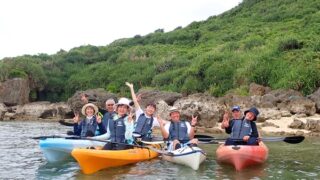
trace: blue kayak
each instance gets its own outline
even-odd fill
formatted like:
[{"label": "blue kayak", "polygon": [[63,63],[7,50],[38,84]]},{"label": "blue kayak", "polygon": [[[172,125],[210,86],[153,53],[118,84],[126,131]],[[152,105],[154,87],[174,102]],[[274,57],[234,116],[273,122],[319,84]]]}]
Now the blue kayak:
[{"label": "blue kayak", "polygon": [[55,138],[48,138],[46,139],[40,140],[39,145],[40,143],[40,148],[48,162],[57,162],[69,160],[72,160],[71,151],[75,148],[83,148],[95,146],[102,146],[106,144],[104,142],[100,142],[87,140],[75,139]]}]

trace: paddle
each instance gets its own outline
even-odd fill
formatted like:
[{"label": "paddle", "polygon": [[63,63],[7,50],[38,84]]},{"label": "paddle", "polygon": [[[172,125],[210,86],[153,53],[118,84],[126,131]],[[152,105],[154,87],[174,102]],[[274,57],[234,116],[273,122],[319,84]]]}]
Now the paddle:
[{"label": "paddle", "polygon": [[[290,136],[288,137],[266,137],[260,138],[261,141],[270,142],[276,142],[283,141],[287,143],[294,144],[296,144],[301,142],[306,138],[303,136]],[[218,141],[224,141],[227,139],[225,138],[215,138],[211,136],[205,135],[195,135],[195,139],[196,137],[199,141],[208,142],[209,142],[213,140]],[[231,139],[234,141],[244,141],[241,139]]]},{"label": "paddle", "polygon": [[48,136],[43,136],[31,137],[31,139],[41,139],[41,140],[49,138],[59,138],[74,139],[78,139],[81,137],[77,136],[67,136],[55,135],[52,135]]}]

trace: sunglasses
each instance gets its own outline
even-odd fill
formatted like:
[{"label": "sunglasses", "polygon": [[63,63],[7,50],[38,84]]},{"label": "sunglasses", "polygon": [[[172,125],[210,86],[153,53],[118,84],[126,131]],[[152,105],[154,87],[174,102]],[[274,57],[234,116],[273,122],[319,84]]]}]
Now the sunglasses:
[{"label": "sunglasses", "polygon": [[114,104],[109,104],[106,106],[114,106]]}]

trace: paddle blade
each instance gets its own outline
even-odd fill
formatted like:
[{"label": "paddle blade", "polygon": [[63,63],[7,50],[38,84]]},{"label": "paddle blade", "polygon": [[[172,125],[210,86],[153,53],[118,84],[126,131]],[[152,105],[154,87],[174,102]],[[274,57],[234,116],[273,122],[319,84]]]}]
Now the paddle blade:
[{"label": "paddle blade", "polygon": [[283,141],[291,144],[296,144],[301,142],[306,138],[303,136],[294,136],[290,137],[285,137]]}]

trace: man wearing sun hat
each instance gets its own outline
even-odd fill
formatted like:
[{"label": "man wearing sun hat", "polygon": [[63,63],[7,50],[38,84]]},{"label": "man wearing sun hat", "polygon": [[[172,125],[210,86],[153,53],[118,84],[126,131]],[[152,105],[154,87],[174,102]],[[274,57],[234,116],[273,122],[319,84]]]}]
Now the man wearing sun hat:
[{"label": "man wearing sun hat", "polygon": [[162,135],[164,138],[169,140],[169,145],[168,149],[171,150],[175,150],[185,146],[190,145],[196,146],[199,140],[195,139],[194,140],[195,130],[195,126],[197,122],[197,115],[195,118],[192,114],[192,118],[191,123],[185,120],[181,120],[180,117],[180,110],[176,107],[171,107],[169,110],[170,122],[163,125],[163,120],[158,117],[158,119]]},{"label": "man wearing sun hat", "polygon": [[97,116],[98,111],[98,107],[95,105],[91,103],[87,103],[82,107],[81,111],[85,118],[80,121],[79,115],[76,115],[74,118],[74,135],[77,135],[82,137],[93,136],[94,136],[98,126],[99,128],[100,133],[105,133],[105,131],[100,116]]},{"label": "man wearing sun hat", "polygon": [[[226,122],[221,126],[225,128],[227,133],[232,135],[229,136],[231,137],[226,140],[225,145],[258,145],[258,139],[259,135],[257,127],[255,122],[259,114],[259,112],[257,108],[253,107],[244,112],[245,117],[238,119],[232,119],[229,123],[228,121]],[[239,141],[239,139],[241,139],[244,141]],[[237,110],[237,108],[234,109]],[[236,139],[238,140],[233,140]]]}]

